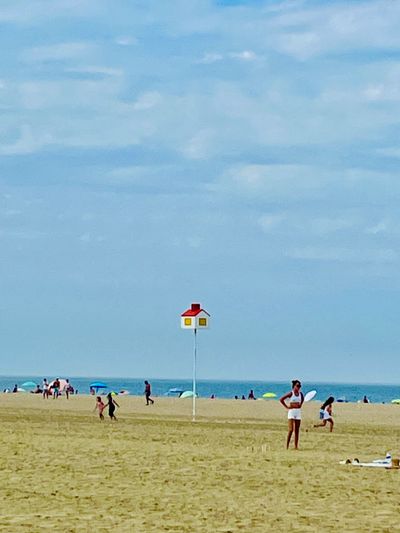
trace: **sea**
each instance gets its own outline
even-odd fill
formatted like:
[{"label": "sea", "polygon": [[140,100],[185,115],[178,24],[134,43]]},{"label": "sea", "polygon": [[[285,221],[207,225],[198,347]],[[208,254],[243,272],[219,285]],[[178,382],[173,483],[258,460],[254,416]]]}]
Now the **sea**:
[{"label": "sea", "polygon": [[[394,399],[400,398],[400,385],[378,384],[358,384],[307,382],[302,381],[302,391],[305,393],[311,390],[316,390],[317,394],[314,399],[321,402],[331,395],[336,401],[351,402],[361,401],[365,395],[373,403],[389,403]],[[261,398],[265,392],[275,393],[278,398],[290,390],[290,383],[274,381],[253,381],[207,380],[199,379],[196,386],[199,397],[209,398],[212,396],[223,399],[246,398],[252,389],[256,398]],[[144,390],[144,378],[122,378],[58,376],[62,378],[69,378],[70,382],[78,394],[89,394],[91,383],[101,382],[108,387],[99,390],[99,395],[112,391],[116,392],[127,391],[132,395],[142,395]],[[168,392],[174,389],[181,391],[192,390],[192,381],[180,379],[155,379],[147,378],[151,384],[153,396],[179,396],[179,392]],[[0,391],[12,390],[16,383],[21,389],[25,382],[32,381],[41,385],[44,376],[20,375],[22,376],[0,376]],[[47,376],[50,382],[55,376]]]}]

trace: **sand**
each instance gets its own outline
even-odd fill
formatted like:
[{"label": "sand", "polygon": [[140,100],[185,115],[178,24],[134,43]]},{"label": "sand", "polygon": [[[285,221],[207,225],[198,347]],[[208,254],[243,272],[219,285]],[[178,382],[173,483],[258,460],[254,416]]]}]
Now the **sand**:
[{"label": "sand", "polygon": [[357,457],[365,461],[383,457],[388,450],[399,454],[400,405],[334,404],[336,426],[333,435],[325,429],[310,429],[311,424],[317,421],[319,403],[306,404],[299,451],[285,450],[286,414],[277,401],[198,400],[198,422],[191,423],[191,400],[161,398],[152,406],[145,406],[143,398],[119,397],[118,422],[99,422],[93,412],[94,398],[81,396],[47,401],[34,395],[2,394],[0,398],[0,530],[10,532],[28,531],[131,532],[237,532],[296,531],[341,532],[364,531],[389,532],[400,531],[398,504],[399,500],[400,470],[366,469],[339,465],[339,460]]}]

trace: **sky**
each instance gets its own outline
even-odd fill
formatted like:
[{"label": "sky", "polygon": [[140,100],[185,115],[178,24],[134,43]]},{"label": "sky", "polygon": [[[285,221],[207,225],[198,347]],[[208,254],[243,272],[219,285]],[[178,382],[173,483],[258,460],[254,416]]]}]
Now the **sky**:
[{"label": "sky", "polygon": [[399,355],[400,179],[400,3],[391,1],[167,0],[2,0],[0,7],[0,332],[1,374],[183,378],[191,376],[193,335],[180,329],[180,314],[196,301],[211,314],[211,328],[199,334],[198,377],[211,379],[310,380],[353,382],[398,382]]}]

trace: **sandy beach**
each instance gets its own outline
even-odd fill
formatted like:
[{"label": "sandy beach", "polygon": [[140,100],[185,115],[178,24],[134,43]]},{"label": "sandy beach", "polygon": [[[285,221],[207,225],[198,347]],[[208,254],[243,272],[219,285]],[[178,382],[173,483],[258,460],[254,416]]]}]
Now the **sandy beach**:
[{"label": "sandy beach", "polygon": [[398,520],[398,492],[400,472],[395,470],[358,468],[339,465],[339,460],[356,457],[366,461],[381,457],[389,450],[395,455],[399,455],[400,407],[394,405],[334,404],[336,428],[332,435],[325,429],[310,429],[317,420],[319,404],[315,402],[305,405],[299,452],[285,449],[287,423],[285,410],[275,401],[198,400],[198,422],[191,423],[191,401],[157,397],[155,406],[145,406],[143,398],[119,397],[118,422],[99,421],[93,411],[95,398],[86,396],[44,401],[40,396],[25,394],[3,394],[0,398],[1,454],[0,531],[134,531],[208,532],[265,531],[366,531],[387,532],[400,531]]}]

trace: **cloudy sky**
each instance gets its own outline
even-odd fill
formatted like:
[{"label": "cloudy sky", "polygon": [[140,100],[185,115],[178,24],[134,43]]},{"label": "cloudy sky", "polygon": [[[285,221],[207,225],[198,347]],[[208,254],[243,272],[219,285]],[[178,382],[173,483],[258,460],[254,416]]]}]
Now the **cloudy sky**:
[{"label": "cloudy sky", "polygon": [[197,300],[212,314],[212,329],[199,337],[199,377],[222,379],[291,379],[396,382],[399,352],[400,182],[400,3],[391,1],[149,0],[2,0],[0,7],[0,244],[0,326],[1,374],[19,373],[151,377],[190,377],[192,334],[179,328],[179,314]]}]

